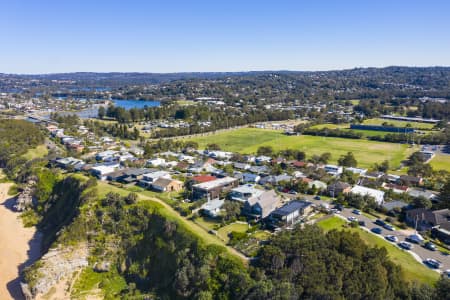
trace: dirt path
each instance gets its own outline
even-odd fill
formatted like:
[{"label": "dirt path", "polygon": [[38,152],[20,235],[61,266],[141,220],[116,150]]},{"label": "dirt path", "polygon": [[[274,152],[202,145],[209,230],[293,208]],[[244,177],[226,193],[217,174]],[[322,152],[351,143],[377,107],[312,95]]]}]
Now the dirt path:
[{"label": "dirt path", "polygon": [[2,183],[0,186],[0,299],[24,299],[20,287],[19,271],[30,264],[34,261],[39,258],[40,241],[40,237],[36,232],[35,228],[24,228],[18,213],[12,210],[13,200],[8,194],[9,187],[13,184],[10,183]]}]

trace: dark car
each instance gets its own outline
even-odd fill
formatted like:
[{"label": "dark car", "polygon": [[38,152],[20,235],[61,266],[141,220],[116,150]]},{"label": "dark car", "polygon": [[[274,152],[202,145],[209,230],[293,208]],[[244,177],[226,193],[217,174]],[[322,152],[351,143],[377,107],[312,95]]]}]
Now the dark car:
[{"label": "dark car", "polygon": [[352,213],[357,215],[361,215],[361,211],[357,209],[354,209],[352,212]]},{"label": "dark car", "polygon": [[314,199],[317,200],[321,200],[321,197],[319,196],[315,196]]},{"label": "dark car", "polygon": [[432,251],[436,251],[437,249],[436,244],[435,246],[432,242],[428,242],[424,244],[424,247],[429,250]]},{"label": "dark car", "polygon": [[379,219],[378,218],[375,222],[375,224],[376,224],[380,226],[384,226],[386,224],[383,220]]},{"label": "dark car", "polygon": [[398,242],[398,246],[402,248],[407,250],[411,250],[413,247],[413,245],[407,242],[403,241],[399,243]]},{"label": "dark car", "polygon": [[342,204],[337,204],[337,206],[336,204],[334,208],[340,211],[342,211],[344,208]]},{"label": "dark car", "polygon": [[383,227],[388,230],[390,231],[394,231],[396,229],[391,225],[386,223]]},{"label": "dark car", "polygon": [[375,227],[371,229],[372,232],[377,234],[381,234],[382,233],[382,229],[378,227]]},{"label": "dark car", "polygon": [[424,263],[430,267],[434,269],[439,269],[441,267],[442,263],[434,259],[428,258],[425,260],[424,259]]},{"label": "dark car", "polygon": [[360,226],[364,226],[365,228],[366,225],[364,221],[358,221],[358,223]]}]

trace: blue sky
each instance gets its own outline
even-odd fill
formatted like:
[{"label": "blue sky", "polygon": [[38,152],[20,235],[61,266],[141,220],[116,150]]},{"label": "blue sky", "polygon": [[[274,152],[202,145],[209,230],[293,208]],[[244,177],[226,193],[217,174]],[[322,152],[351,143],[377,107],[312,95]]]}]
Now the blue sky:
[{"label": "blue sky", "polygon": [[450,1],[424,0],[307,0],[288,1],[280,0],[266,1],[240,0],[181,1],[93,0],[0,0],[0,73],[45,73],[87,71],[109,72],[114,71],[159,72],[205,71],[288,70],[324,70],[371,66],[378,67],[393,65],[421,66],[450,65]]}]

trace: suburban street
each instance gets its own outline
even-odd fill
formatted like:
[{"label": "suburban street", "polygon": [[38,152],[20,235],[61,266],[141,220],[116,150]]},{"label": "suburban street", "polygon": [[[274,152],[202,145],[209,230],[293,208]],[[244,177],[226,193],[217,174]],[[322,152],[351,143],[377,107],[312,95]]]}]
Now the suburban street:
[{"label": "suburban street", "polygon": [[[363,215],[358,215],[353,213],[353,208],[344,208],[341,212],[334,214],[348,220],[347,217],[356,217],[360,221],[364,221],[366,226],[361,226],[361,228],[366,228],[369,233],[376,235],[390,243],[392,243],[384,238],[387,235],[392,235],[396,236],[399,240],[396,244],[402,241],[405,241],[405,238],[410,234],[412,230],[400,230],[390,231],[375,224],[373,220]],[[404,250],[416,254],[420,259],[422,261],[428,258],[431,258],[441,262],[443,264],[439,270],[441,272],[450,269],[450,255],[444,255],[440,250],[432,251],[427,249],[417,244],[413,244],[413,250]],[[329,204],[329,202],[320,200],[314,200],[312,196],[305,195],[308,201],[315,203],[316,205],[325,204]],[[382,229],[382,234],[376,234],[370,231],[370,230],[375,227]]]},{"label": "suburban street", "polygon": [[[374,223],[374,221],[364,215],[358,215],[353,213],[354,208],[345,208],[340,212],[334,214],[348,221],[347,217],[354,217],[361,221],[365,221],[365,226],[359,226],[367,231],[371,234],[375,235],[389,243],[396,244],[402,241],[404,241],[407,236],[414,233],[412,229],[390,231]],[[444,255],[440,250],[432,251],[427,249],[417,244],[413,244],[413,250],[403,250],[411,252],[422,262],[428,258],[435,259],[443,264],[439,270],[441,272],[450,269],[450,255]],[[315,200],[313,195],[306,195],[302,194],[294,195],[286,193],[282,193],[283,196],[290,199],[300,198],[311,202],[318,206],[322,204],[332,207],[333,206],[329,201],[319,200]],[[392,243],[384,238],[388,235],[393,235],[398,238],[398,242]],[[375,227],[382,229],[382,234],[376,234],[370,231],[370,230]]]}]

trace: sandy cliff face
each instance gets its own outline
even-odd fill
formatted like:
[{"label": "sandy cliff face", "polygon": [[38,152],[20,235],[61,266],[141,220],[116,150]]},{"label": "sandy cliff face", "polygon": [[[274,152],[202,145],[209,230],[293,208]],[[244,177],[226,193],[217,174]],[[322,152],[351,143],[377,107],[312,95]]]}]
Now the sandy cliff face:
[{"label": "sandy cliff face", "polygon": [[74,247],[58,248],[52,249],[39,260],[27,273],[27,284],[23,286],[24,294],[29,294],[36,299],[65,299],[70,298],[70,289],[74,278],[74,274],[83,268],[88,266],[88,249],[86,245],[82,244]]}]

